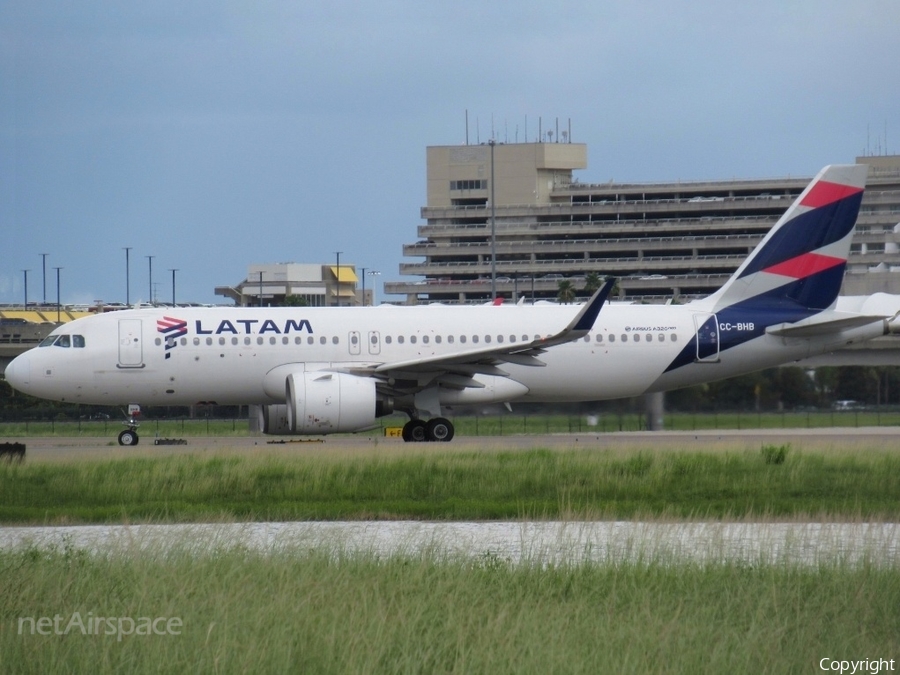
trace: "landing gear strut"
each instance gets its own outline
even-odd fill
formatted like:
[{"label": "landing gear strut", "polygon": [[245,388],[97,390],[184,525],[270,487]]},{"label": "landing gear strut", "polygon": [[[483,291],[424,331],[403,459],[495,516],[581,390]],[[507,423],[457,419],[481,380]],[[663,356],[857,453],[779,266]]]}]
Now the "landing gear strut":
[{"label": "landing gear strut", "polygon": [[411,419],[403,428],[402,436],[404,441],[409,442],[420,442],[427,441],[448,442],[454,437],[454,428],[452,423],[444,418],[438,417],[427,421],[419,419]]}]

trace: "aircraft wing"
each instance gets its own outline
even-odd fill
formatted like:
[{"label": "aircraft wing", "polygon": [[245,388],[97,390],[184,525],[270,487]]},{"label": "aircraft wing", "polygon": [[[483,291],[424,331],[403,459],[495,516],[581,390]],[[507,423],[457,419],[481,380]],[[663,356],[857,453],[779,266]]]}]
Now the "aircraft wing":
[{"label": "aircraft wing", "polygon": [[484,386],[472,379],[475,374],[509,376],[501,367],[503,363],[539,367],[546,365],[536,357],[550,347],[580,339],[591,330],[616,281],[610,278],[582,307],[568,325],[558,332],[535,339],[529,342],[514,343],[402,361],[379,364],[364,368],[347,369],[350,373],[375,377],[385,382],[401,380],[431,383],[439,379],[440,383],[454,388],[479,387]]}]

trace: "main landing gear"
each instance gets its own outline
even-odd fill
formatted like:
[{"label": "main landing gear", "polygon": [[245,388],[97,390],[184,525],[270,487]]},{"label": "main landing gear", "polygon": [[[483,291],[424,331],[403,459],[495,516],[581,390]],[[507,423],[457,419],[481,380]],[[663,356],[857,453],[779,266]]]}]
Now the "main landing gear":
[{"label": "main landing gear", "polygon": [[454,437],[454,429],[453,425],[448,419],[437,417],[427,421],[419,419],[412,419],[404,425],[402,433],[403,440],[407,442],[422,442],[427,441],[448,442]]}]

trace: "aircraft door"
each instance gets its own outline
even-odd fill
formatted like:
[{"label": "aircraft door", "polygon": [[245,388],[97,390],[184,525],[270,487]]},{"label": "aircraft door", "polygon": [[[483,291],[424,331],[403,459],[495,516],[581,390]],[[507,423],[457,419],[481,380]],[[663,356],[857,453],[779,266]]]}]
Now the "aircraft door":
[{"label": "aircraft door", "polygon": [[143,364],[142,343],[142,321],[139,319],[124,319],[119,320],[118,335],[119,340],[118,345],[118,367],[123,368],[141,368],[145,365]]},{"label": "aircraft door", "polygon": [[360,338],[360,333],[357,331],[351,331],[348,337],[348,341],[349,353],[352,355],[359,355],[361,351]]},{"label": "aircraft door", "polygon": [[696,335],[696,362],[709,363],[715,363],[719,362],[719,334],[717,318],[715,314],[703,313],[695,313],[693,317],[695,325]]},{"label": "aircraft door", "polygon": [[377,331],[369,331],[369,337],[368,344],[369,354],[374,355],[380,354],[380,333]]}]

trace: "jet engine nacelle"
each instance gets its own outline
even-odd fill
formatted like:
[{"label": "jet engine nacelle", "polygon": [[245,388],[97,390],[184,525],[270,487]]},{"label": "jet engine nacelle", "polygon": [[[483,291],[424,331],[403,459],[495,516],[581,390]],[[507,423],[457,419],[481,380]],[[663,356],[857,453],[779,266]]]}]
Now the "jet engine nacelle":
[{"label": "jet engine nacelle", "polygon": [[347,374],[316,371],[289,374],[286,379],[286,424],[290,434],[322,434],[357,431],[374,426],[377,412],[375,380]]}]

